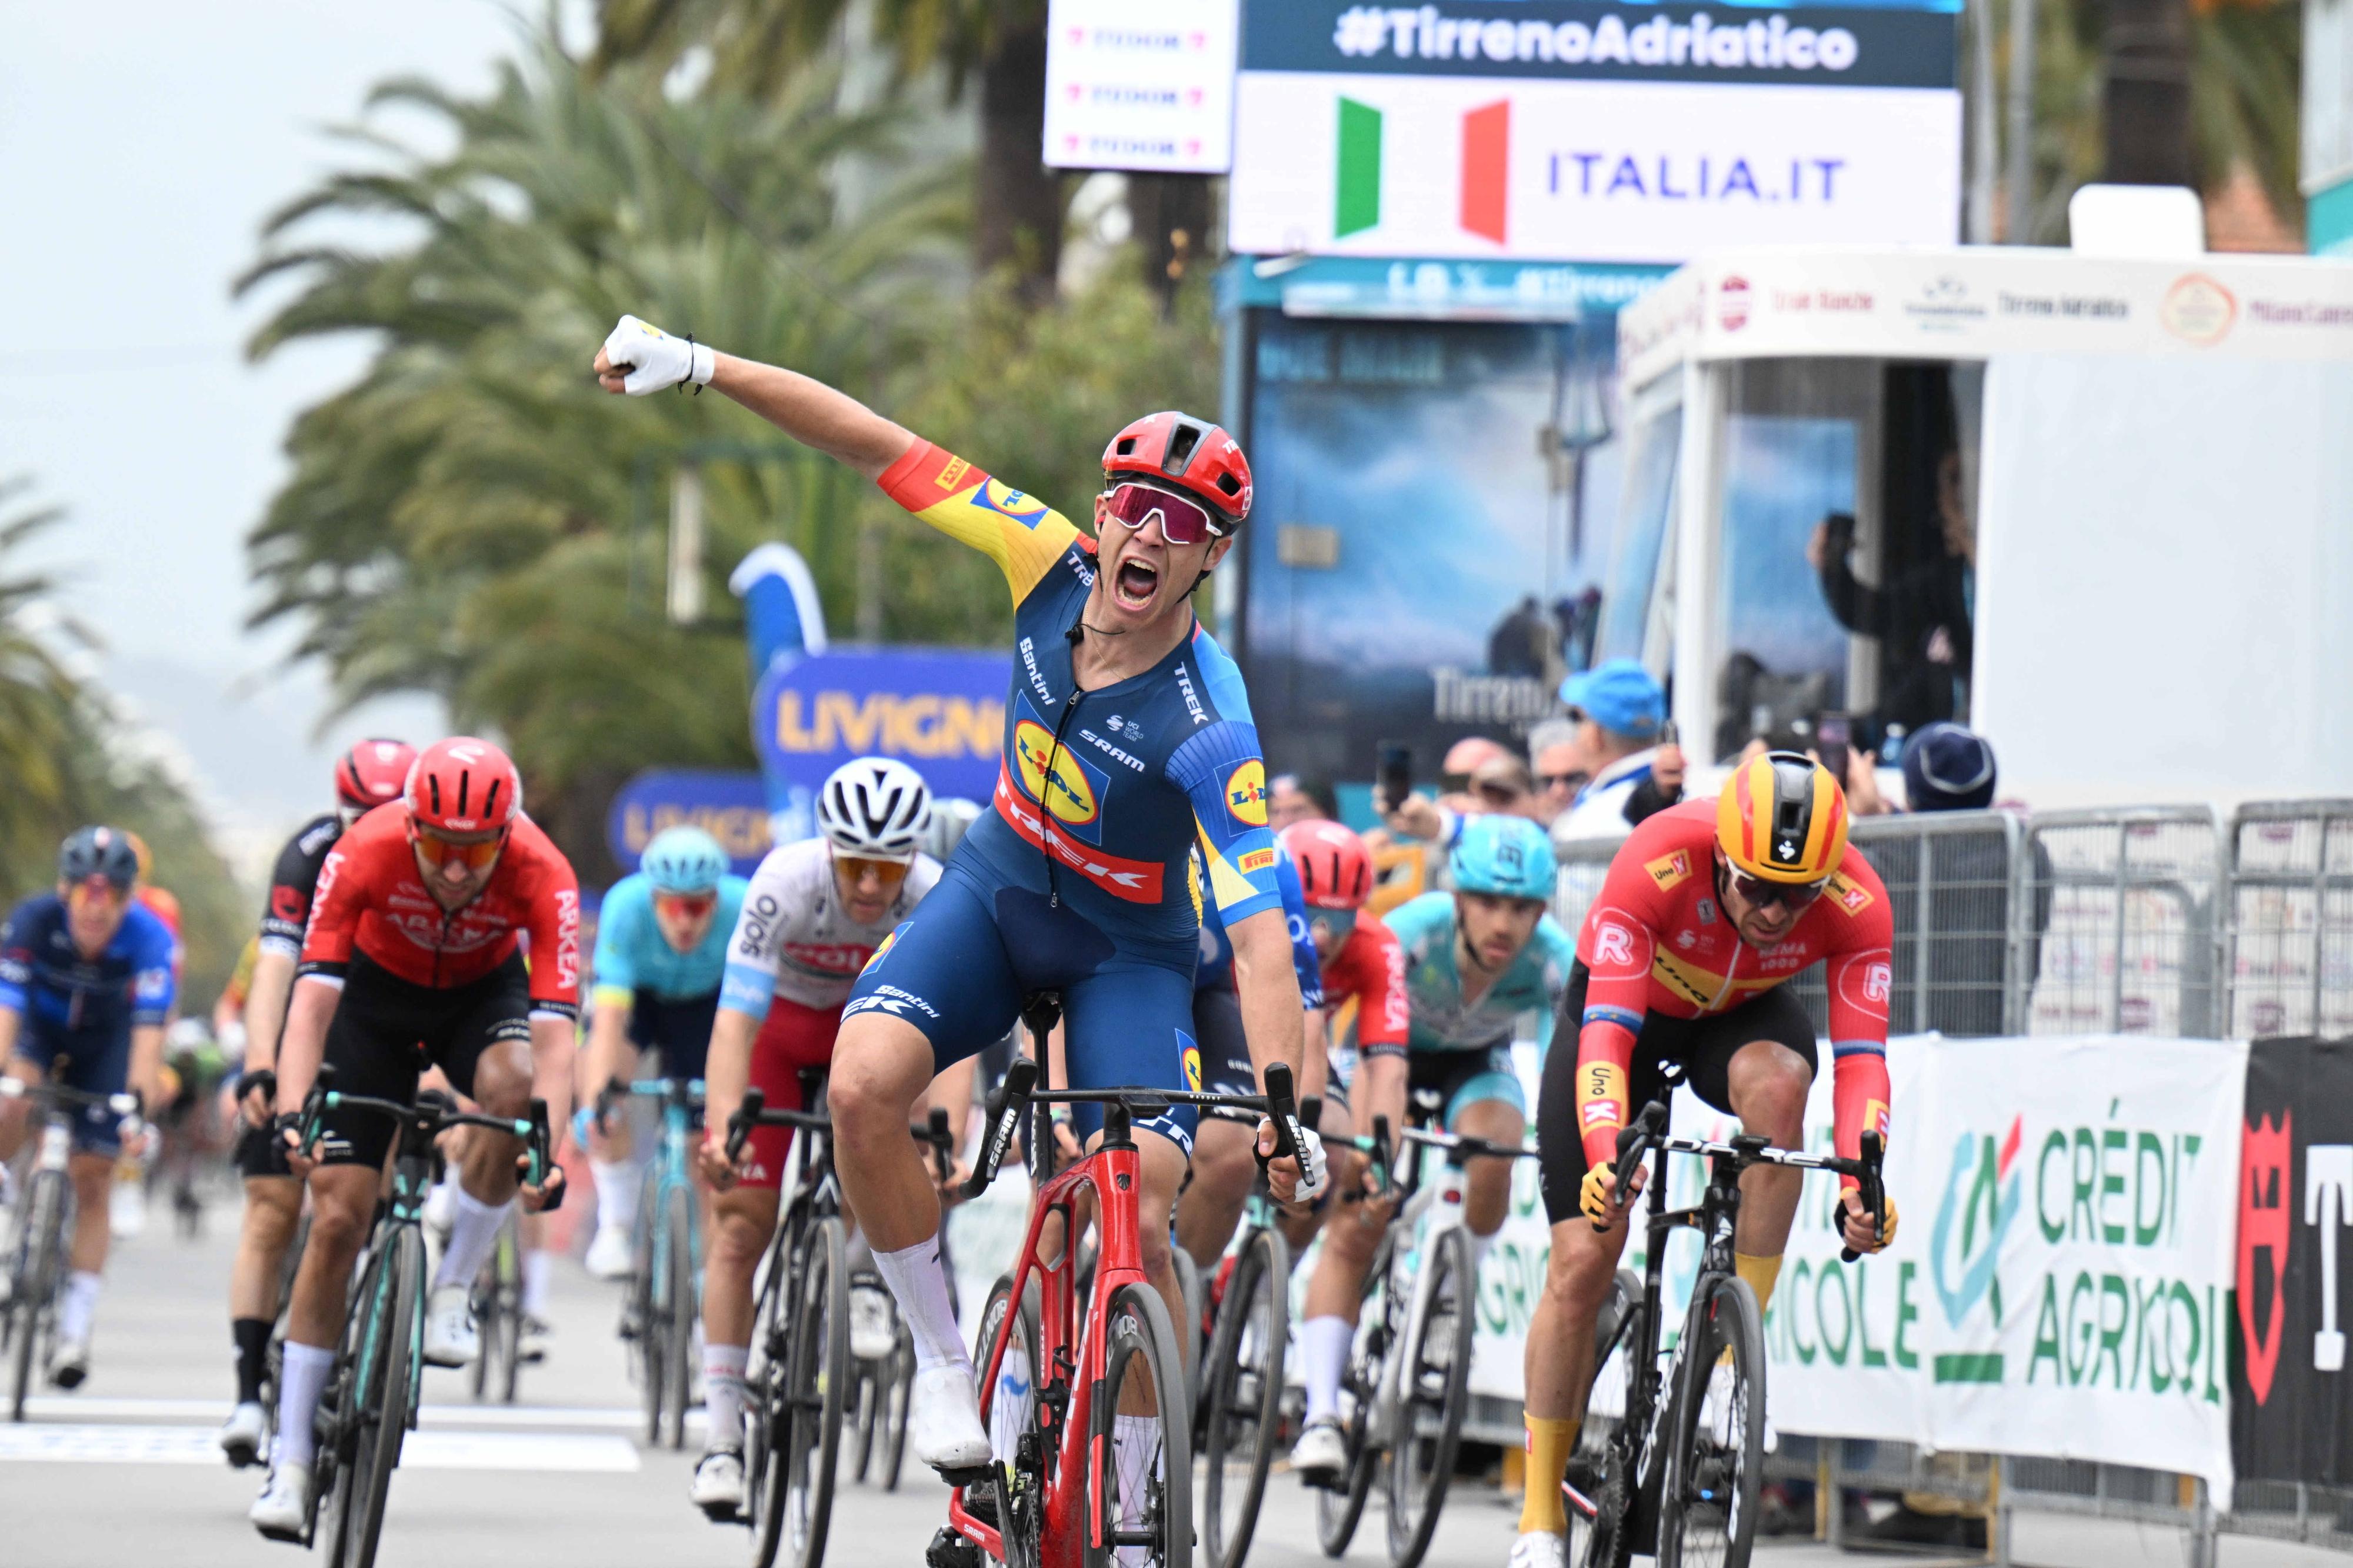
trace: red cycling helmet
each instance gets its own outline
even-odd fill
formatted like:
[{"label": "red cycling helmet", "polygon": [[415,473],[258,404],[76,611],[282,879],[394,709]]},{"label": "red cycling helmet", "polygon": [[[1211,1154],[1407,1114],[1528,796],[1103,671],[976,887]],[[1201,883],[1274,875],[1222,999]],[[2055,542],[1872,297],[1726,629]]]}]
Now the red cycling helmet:
[{"label": "red cycling helmet", "polygon": [[1141,417],[1125,426],[1105,448],[1103,461],[1106,477],[1129,475],[1168,483],[1205,502],[1229,524],[1239,524],[1250,510],[1253,490],[1251,472],[1238,443],[1221,426],[1180,412],[1164,411]]},{"label": "red cycling helmet", "polygon": [[414,748],[402,742],[386,739],[369,739],[355,743],[338,760],[333,771],[338,803],[353,811],[363,812],[398,797],[417,754]]},{"label": "red cycling helmet", "polygon": [[1294,823],[1281,833],[1281,843],[1294,863],[1306,905],[1312,909],[1350,910],[1364,906],[1373,889],[1374,878],[1369,851],[1357,833],[1331,820],[1314,819]]},{"label": "red cycling helmet", "polygon": [[426,830],[470,834],[508,827],[520,809],[521,784],[514,763],[502,750],[488,742],[470,737],[456,737],[438,742],[417,756],[407,775],[404,795],[412,824]]}]

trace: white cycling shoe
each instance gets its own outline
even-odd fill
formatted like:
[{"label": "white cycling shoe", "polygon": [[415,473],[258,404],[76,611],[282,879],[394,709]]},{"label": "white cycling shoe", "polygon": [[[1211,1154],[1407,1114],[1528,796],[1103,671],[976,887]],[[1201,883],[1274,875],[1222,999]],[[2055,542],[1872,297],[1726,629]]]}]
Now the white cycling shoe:
[{"label": "white cycling shoe", "polygon": [[852,1356],[861,1361],[879,1362],[892,1354],[897,1343],[896,1325],[892,1304],[885,1289],[878,1282],[868,1280],[854,1280],[849,1292],[849,1346]]},{"label": "white cycling shoe", "polygon": [[634,1252],[632,1237],[628,1226],[598,1226],[585,1257],[585,1267],[594,1279],[609,1281],[625,1279],[634,1271]]},{"label": "white cycling shoe", "polygon": [[988,1436],[980,1420],[973,1371],[962,1363],[945,1363],[917,1371],[912,1386],[908,1434],[918,1460],[943,1474],[987,1468],[992,1458]]},{"label": "white cycling shoe", "polygon": [[1305,1479],[1319,1482],[1338,1477],[1347,1467],[1348,1461],[1345,1440],[1338,1422],[1329,1416],[1308,1423],[1291,1454],[1291,1468]]},{"label": "white cycling shoe", "polygon": [[704,1452],[691,1482],[691,1500],[715,1522],[733,1521],[741,1511],[744,1496],[743,1459],[739,1450],[726,1447],[713,1447]]},{"label": "white cycling shoe", "polygon": [[479,1334],[470,1306],[470,1289],[464,1284],[436,1286],[429,1297],[422,1355],[427,1364],[446,1368],[460,1368],[471,1363],[480,1351]]},{"label": "white cycling shoe", "polygon": [[311,1472],[310,1465],[284,1461],[273,1468],[266,1484],[248,1510],[248,1520],[264,1538],[300,1544],[308,1525]]},{"label": "white cycling shoe", "polygon": [[267,1416],[262,1405],[257,1403],[239,1403],[233,1410],[218,1435],[218,1445],[233,1468],[243,1468],[255,1464],[260,1458],[262,1445],[267,1435]]},{"label": "white cycling shoe", "polygon": [[1507,1568],[1565,1568],[1567,1543],[1566,1535],[1539,1531],[1525,1531],[1516,1536],[1507,1560]]},{"label": "white cycling shoe", "polygon": [[90,1368],[90,1348],[88,1339],[60,1339],[55,1342],[47,1363],[47,1374],[52,1384],[59,1389],[69,1391],[79,1387],[87,1378]]}]

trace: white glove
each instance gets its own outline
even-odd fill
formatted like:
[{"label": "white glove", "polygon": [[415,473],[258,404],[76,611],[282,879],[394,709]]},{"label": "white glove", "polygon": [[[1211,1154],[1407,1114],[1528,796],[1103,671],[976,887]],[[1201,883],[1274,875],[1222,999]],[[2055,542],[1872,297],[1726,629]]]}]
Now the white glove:
[{"label": "white glove", "polygon": [[1305,1203],[1318,1199],[1329,1186],[1328,1160],[1319,1133],[1316,1130],[1302,1128],[1303,1141],[1300,1161],[1302,1175],[1295,1191],[1295,1201]]},{"label": "white glove", "polygon": [[628,395],[646,395],[691,380],[698,385],[708,385],[715,371],[715,353],[707,345],[675,337],[632,315],[623,315],[603,345],[607,362],[615,368],[629,367],[623,387]]}]

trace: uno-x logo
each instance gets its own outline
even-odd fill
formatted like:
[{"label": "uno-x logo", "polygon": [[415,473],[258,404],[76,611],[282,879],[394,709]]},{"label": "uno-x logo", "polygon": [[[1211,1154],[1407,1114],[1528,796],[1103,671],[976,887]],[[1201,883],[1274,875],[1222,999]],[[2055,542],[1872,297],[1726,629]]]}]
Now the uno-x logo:
[{"label": "uno-x logo", "polygon": [[1629,964],[1632,960],[1632,936],[1625,928],[1614,923],[1603,923],[1597,928],[1595,963],[1599,963]]},{"label": "uno-x logo", "polygon": [[1892,966],[1886,962],[1873,962],[1866,969],[1863,986],[1865,997],[1870,1001],[1884,1005],[1888,1001],[1892,988]]},{"label": "uno-x logo", "polygon": [[[1468,110],[1461,117],[1458,222],[1463,230],[1503,245],[1507,239],[1511,104],[1507,99]],[[1381,223],[1386,116],[1382,110],[1344,96],[1338,100],[1335,182],[1334,237],[1344,238],[1374,228]]]},{"label": "uno-x logo", "polygon": [[[2021,1143],[2022,1117],[2015,1117],[1998,1146],[1992,1135],[1963,1132],[1955,1142],[1951,1170],[1932,1234],[1931,1272],[1948,1325],[1957,1328],[1980,1300],[1989,1300],[1997,1329],[2004,1315],[1997,1271],[2003,1242],[2020,1207],[2022,1181],[2016,1159]],[[2001,1382],[2002,1361],[1999,1352],[1972,1356],[1939,1357],[1936,1381]]]}]

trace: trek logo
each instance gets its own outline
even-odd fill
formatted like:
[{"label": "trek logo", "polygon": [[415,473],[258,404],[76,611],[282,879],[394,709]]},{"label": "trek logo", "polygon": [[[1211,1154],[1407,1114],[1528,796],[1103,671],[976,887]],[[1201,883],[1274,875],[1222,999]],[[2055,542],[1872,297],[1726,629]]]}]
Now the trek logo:
[{"label": "trek logo", "polygon": [[[1508,178],[1511,103],[1504,100],[1472,110],[1461,115],[1458,221],[1462,230],[1503,245],[1508,238]],[[1334,237],[1344,238],[1376,228],[1381,221],[1386,116],[1381,110],[1344,96],[1338,100]]]}]

